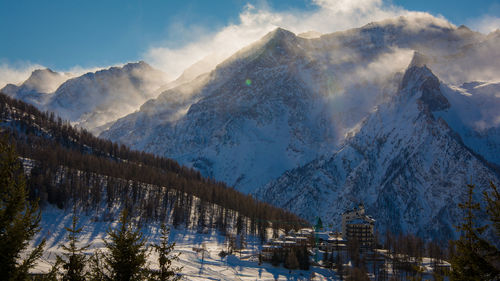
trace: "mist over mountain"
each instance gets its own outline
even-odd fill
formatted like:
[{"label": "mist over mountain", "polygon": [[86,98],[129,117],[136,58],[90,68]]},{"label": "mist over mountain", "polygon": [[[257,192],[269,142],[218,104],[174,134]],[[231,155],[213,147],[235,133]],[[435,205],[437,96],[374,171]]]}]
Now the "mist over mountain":
[{"label": "mist over mountain", "polygon": [[401,74],[409,63],[415,50],[422,52],[436,65],[446,65],[451,55],[474,44],[487,41],[487,36],[462,28],[457,28],[443,21],[427,16],[397,18],[370,24],[363,27],[326,35],[313,39],[302,38],[282,29],[275,30],[257,42],[241,50],[218,66],[214,71],[189,83],[162,93],[157,99],[149,101],[137,112],[118,121],[101,136],[148,151],[169,156],[198,169],[204,174],[224,181],[246,192],[251,192],[287,170],[306,163],[321,155],[334,153],[339,148],[347,133],[354,128],[379,104],[383,102],[396,92]]},{"label": "mist over mountain", "polygon": [[[289,171],[256,192],[257,197],[273,203],[297,213],[311,221],[318,216],[335,225],[339,225],[342,212],[355,204],[364,203],[368,212],[376,218],[377,228],[384,232],[388,230],[394,233],[415,233],[422,237],[446,241],[455,237],[455,225],[459,225],[461,216],[458,204],[464,201],[466,196],[465,184],[470,182],[477,183],[477,199],[489,185],[489,181],[500,183],[498,166],[490,164],[464,144],[460,136],[447,124],[457,115],[444,116],[456,105],[455,100],[465,93],[450,88],[444,84],[425,66],[411,65],[406,71],[397,94],[388,102],[381,105],[361,123],[359,130],[346,139],[344,145],[334,155],[321,157],[305,165]],[[494,156],[488,152],[484,155]]]},{"label": "mist over mountain", "polygon": [[32,72],[29,78],[20,85],[8,84],[0,90],[4,93],[10,96],[30,103],[39,106],[43,106],[47,101],[52,93],[65,81],[71,77],[68,75],[55,72],[49,69],[37,69]]},{"label": "mist over mountain", "polygon": [[53,111],[63,119],[71,121],[74,125],[85,128],[95,133],[99,133],[107,124],[136,110],[142,103],[155,96],[155,91],[166,83],[164,73],[141,61],[136,63],[129,63],[121,67],[112,67],[94,72],[89,72],[83,75],[69,79],[69,75],[60,74],[47,69],[34,71],[28,80],[18,86],[10,84],[0,90],[11,96],[32,104],[43,110]]},{"label": "mist over mountain", "polygon": [[[485,35],[425,14],[414,14],[371,23],[361,27],[328,34],[313,32],[297,35],[279,27],[256,42],[240,50],[208,72],[214,58],[207,57],[189,68],[176,80],[165,83],[162,73],[142,62],[102,70],[65,81],[49,94],[47,88],[9,85],[3,89],[9,95],[23,99],[45,110],[53,111],[77,125],[88,129],[104,138],[144,151],[174,159],[201,172],[205,176],[224,182],[238,190],[292,211],[311,221],[320,216],[330,223],[337,224],[342,211],[362,201],[377,221],[377,227],[383,231],[408,232],[444,240],[454,236],[458,205],[465,196],[465,184],[472,180],[482,188],[491,180],[498,183],[500,162],[500,56],[498,31]],[[55,85],[55,74],[48,72],[47,85]]]}]

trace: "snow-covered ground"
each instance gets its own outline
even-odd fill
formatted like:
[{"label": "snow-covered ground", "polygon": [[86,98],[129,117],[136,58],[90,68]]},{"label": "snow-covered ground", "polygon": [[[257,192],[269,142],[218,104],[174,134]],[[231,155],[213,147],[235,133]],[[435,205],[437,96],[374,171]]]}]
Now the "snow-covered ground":
[{"label": "snow-covered ground", "polygon": [[[220,251],[227,248],[225,237],[215,231],[204,234],[192,230],[178,229],[171,229],[170,241],[176,242],[175,252],[180,253],[180,260],[173,265],[183,267],[181,273],[184,280],[337,280],[333,271],[318,267],[313,267],[308,271],[296,270],[290,271],[283,267],[274,267],[269,263],[258,264],[258,252],[260,245],[257,237],[248,237],[247,248],[240,253],[236,253],[223,258],[218,255]],[[55,260],[56,256],[62,253],[61,245],[66,242],[65,238],[67,233],[64,227],[71,227],[72,212],[65,212],[54,207],[48,206],[42,212],[42,230],[36,238],[34,243],[39,243],[43,238],[47,239],[44,256],[32,271],[37,273],[48,272]],[[96,250],[104,247],[102,240],[106,234],[106,230],[117,225],[115,221],[111,222],[95,221],[92,216],[81,214],[79,225],[83,227],[80,240],[80,247],[92,243],[87,253],[90,255]],[[149,243],[155,243],[159,237],[159,230],[158,225],[149,225],[142,230]],[[155,254],[152,250],[149,257],[149,266],[153,268],[157,267]],[[194,249],[206,247],[207,251],[202,261],[202,253]]]}]

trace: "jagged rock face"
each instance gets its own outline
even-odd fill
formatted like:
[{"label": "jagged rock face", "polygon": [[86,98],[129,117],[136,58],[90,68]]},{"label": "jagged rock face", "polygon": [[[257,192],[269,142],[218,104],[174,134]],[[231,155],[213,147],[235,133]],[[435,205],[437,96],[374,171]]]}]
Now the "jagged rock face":
[{"label": "jagged rock face", "polygon": [[257,197],[290,210],[312,221],[315,217],[320,216],[332,225],[340,225],[341,213],[355,204],[363,202],[367,208],[367,213],[372,215],[377,221],[376,226],[382,232],[389,230],[396,233],[405,232],[415,233],[423,237],[446,240],[455,236],[455,230],[453,225],[457,225],[462,216],[457,205],[465,199],[466,188],[465,184],[472,180],[479,188],[476,196],[480,197],[480,191],[487,187],[490,180],[499,183],[498,173],[490,168],[464,145],[444,120],[433,115],[436,105],[423,96],[429,93],[438,98],[438,104],[449,104],[441,91],[443,87],[427,67],[413,67],[409,68],[405,75],[400,92],[392,101],[382,105],[366,119],[359,131],[354,134],[337,153],[330,157],[321,157],[301,167],[292,170],[257,191]]},{"label": "jagged rock face", "polygon": [[[402,90],[403,93],[408,91],[408,88],[414,87],[415,83],[420,84],[419,89],[413,89],[412,93],[417,93],[422,94],[418,100],[425,105],[428,110],[433,111],[444,110],[450,107],[449,103],[445,96],[441,92],[440,83],[437,77],[433,75],[429,69],[425,65],[421,66],[414,66],[415,60],[413,60],[408,70],[406,71],[401,84]],[[421,77],[424,75],[426,77]]]},{"label": "jagged rock face", "polygon": [[[143,150],[174,158],[184,164],[196,167],[205,175],[224,181],[242,191],[251,192],[289,169],[302,165],[324,154],[330,155],[338,150],[347,133],[372,111],[374,107],[390,98],[397,91],[399,79],[398,72],[404,70],[411,58],[412,52],[405,49],[406,61],[397,63],[392,58],[400,54],[399,50],[406,48],[429,50],[440,47],[430,55],[451,52],[476,40],[482,35],[432,23],[416,28],[405,26],[405,21],[400,19],[386,23],[371,24],[361,28],[327,35],[308,40],[282,29],[275,30],[256,43],[240,51],[217,67],[214,71],[195,81],[167,91],[160,95],[158,99],[149,101],[137,112],[119,120],[100,136]],[[447,107],[446,101],[429,85],[429,92],[423,95],[422,102],[428,104],[431,111],[442,110]]]},{"label": "jagged rock face", "polygon": [[434,112],[434,116],[444,119],[467,147],[496,167],[500,167],[500,110],[500,83],[472,82],[474,83],[467,83],[459,87],[448,87],[442,90],[450,104],[449,109]]},{"label": "jagged rock face", "polygon": [[[176,158],[197,168],[206,175],[225,180],[231,184],[247,187],[266,184],[273,177],[279,176],[284,170],[292,168],[296,165],[313,159],[321,148],[333,142],[325,143],[324,139],[333,139],[334,132],[329,130],[326,122],[320,123],[321,107],[316,102],[311,91],[300,78],[295,67],[301,64],[302,56],[293,42],[295,36],[288,31],[278,30],[262,40],[263,50],[250,50],[248,59],[243,64],[233,63],[218,67],[207,79],[202,88],[194,93],[186,107],[184,102],[177,102],[181,96],[191,96],[185,90],[184,95],[177,93],[185,89],[181,87],[162,94],[159,98],[144,105],[139,112],[116,123],[110,131],[102,135],[129,144],[136,148],[143,149]],[[188,111],[178,120],[169,119],[172,115],[167,113],[179,110],[179,104]],[[134,132],[143,125],[152,128],[149,135],[131,134],[121,135],[125,132]],[[241,188],[248,192],[252,190]],[[311,115],[315,111],[319,112]]]}]

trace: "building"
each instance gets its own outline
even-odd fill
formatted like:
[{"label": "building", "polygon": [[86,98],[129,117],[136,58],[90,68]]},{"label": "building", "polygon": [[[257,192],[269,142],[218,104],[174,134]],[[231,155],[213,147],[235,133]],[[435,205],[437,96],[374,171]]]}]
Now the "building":
[{"label": "building", "polygon": [[361,247],[368,248],[372,246],[374,242],[374,226],[375,220],[369,216],[365,214],[365,209],[363,204],[360,204],[358,207],[353,209],[354,210],[347,211],[342,214],[342,239],[349,241],[355,239],[359,242]]}]

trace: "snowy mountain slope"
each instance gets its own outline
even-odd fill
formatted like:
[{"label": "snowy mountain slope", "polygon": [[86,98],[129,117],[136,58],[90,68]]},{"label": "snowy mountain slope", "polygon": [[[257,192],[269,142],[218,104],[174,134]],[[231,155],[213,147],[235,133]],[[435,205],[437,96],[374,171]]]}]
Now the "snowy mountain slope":
[{"label": "snowy mountain slope", "polygon": [[99,131],[98,127],[117,119],[136,110],[142,104],[147,100],[153,97],[155,90],[165,83],[164,78],[164,74],[141,61],[137,63],[131,63],[127,64],[122,67],[113,67],[95,72],[90,72],[79,77],[71,79],[62,84],[55,92],[46,106],[47,109],[55,112],[64,119],[69,120],[73,122],[80,127],[84,127],[96,133]]},{"label": "snowy mountain slope", "polygon": [[174,158],[184,164],[196,167],[205,175],[224,181],[246,192],[251,192],[287,170],[304,164],[322,155],[335,153],[348,133],[379,104],[390,99],[397,89],[398,73],[404,70],[412,57],[414,49],[426,52],[432,60],[453,54],[462,47],[477,42],[486,40],[486,36],[463,28],[457,28],[444,21],[427,16],[403,17],[370,24],[360,28],[329,34],[313,39],[302,38],[282,29],[275,30],[257,42],[241,50],[218,66],[215,70],[204,76],[203,82],[188,83],[165,92],[158,99],[149,101],[137,112],[119,120],[100,136],[140,149]]},{"label": "snowy mountain slope", "polygon": [[[218,255],[221,250],[227,249],[227,238],[216,231],[211,231],[207,233],[199,233],[194,230],[182,228],[178,229],[172,228],[168,241],[176,243],[174,253],[180,253],[179,260],[172,264],[177,267],[183,267],[181,272],[182,280],[191,280],[195,281],[212,280],[230,281],[235,280],[304,280],[338,280],[333,271],[319,267],[311,267],[309,271],[297,270],[291,271],[281,266],[276,268],[269,263],[259,264],[258,255],[261,246],[258,238],[250,235],[247,238],[247,247],[242,252],[241,259],[239,254],[235,253],[222,258]],[[31,272],[44,273],[49,271],[56,259],[56,255],[61,255],[63,251],[61,245],[66,242],[67,231],[63,227],[71,227],[71,213],[53,207],[49,207],[44,210],[41,223],[42,229],[35,242],[40,242],[42,238],[46,238],[47,242],[44,255]],[[118,223],[117,218],[105,221],[99,220],[93,215],[81,214],[79,224],[84,229],[79,236],[78,246],[92,245],[85,253],[90,255],[97,250],[105,250],[103,239],[109,239],[106,232],[109,228],[116,227]],[[149,245],[160,241],[160,230],[158,222],[144,226],[141,230]],[[148,266],[154,269],[158,267],[158,256],[153,250],[148,258]],[[203,260],[201,253],[195,251],[196,248],[207,248]],[[317,277],[309,279],[313,275]]]},{"label": "snowy mountain slope", "polygon": [[[176,90],[162,94],[158,100],[148,102],[133,118],[125,118],[116,123],[109,132],[105,132],[103,136],[126,143],[138,148],[173,157],[185,163],[189,163],[200,170],[206,175],[225,180],[231,184],[251,186],[263,184],[273,177],[301,162],[313,159],[308,155],[317,153],[308,145],[316,142],[318,148],[324,140],[325,129],[320,130],[316,129],[327,124],[316,124],[315,115],[308,114],[318,106],[311,97],[311,91],[305,87],[293,68],[301,58],[296,46],[290,43],[290,39],[295,40],[295,35],[283,30],[277,30],[261,41],[262,49],[243,50],[247,59],[240,59],[240,53],[210,74],[210,81],[195,94],[199,98],[194,104],[188,104],[189,111],[178,120],[162,122],[157,116],[165,115],[170,117],[164,103]],[[122,133],[129,132],[136,137],[135,131],[143,125],[148,126],[152,121],[154,127],[149,135],[142,135],[137,143],[129,143],[135,139]],[[154,118],[147,115],[152,111],[157,112]],[[242,171],[252,171],[251,175],[245,175]]]},{"label": "snowy mountain slope", "polygon": [[157,90],[165,84],[165,74],[142,61],[135,63],[129,63],[121,67],[112,67],[94,72],[90,72],[70,79],[70,75],[56,73],[48,69],[34,71],[27,81],[19,86],[9,84],[0,91],[13,97],[35,105],[41,110],[54,112],[62,118],[70,121],[77,126],[85,128],[96,134],[109,127],[111,123],[117,119],[133,112],[149,99],[158,96]]},{"label": "snowy mountain slope", "polygon": [[[472,81],[491,81],[496,82],[500,81],[500,51],[500,30],[491,33],[486,36],[480,37],[476,40],[455,50],[453,54],[437,59],[433,59],[432,68],[436,70],[436,74],[447,83],[458,86],[464,83]],[[463,31],[468,32],[467,27],[460,27]]]},{"label": "snowy mountain slope", "polygon": [[423,237],[446,240],[455,236],[454,227],[461,216],[457,205],[465,199],[466,188],[465,184],[471,181],[478,185],[477,196],[481,196],[479,192],[487,187],[490,180],[496,183],[500,182],[498,171],[493,170],[480,158],[464,145],[456,132],[434,112],[445,112],[454,106],[454,101],[450,102],[443,93],[449,91],[427,67],[414,61],[403,77],[400,89],[390,102],[384,103],[361,124],[359,130],[353,132],[339,151],[331,156],[321,157],[303,166],[289,171],[256,192],[257,197],[290,210],[312,221],[318,215],[330,224],[339,225],[342,212],[363,201],[367,210],[376,220],[377,227],[382,233],[387,229],[397,233],[402,232],[414,233]]},{"label": "snowy mountain slope", "polygon": [[37,106],[41,106],[45,104],[49,98],[51,93],[52,93],[65,81],[70,78],[69,75],[58,73],[48,69],[38,69],[33,71],[29,78],[20,85],[9,84],[4,87],[0,91],[14,98],[19,99]]},{"label": "snowy mountain slope", "polygon": [[474,82],[464,84],[460,87],[448,87],[443,89],[443,93],[450,102],[451,106],[449,110],[436,112],[435,115],[444,119],[454,131],[458,133],[465,145],[488,161],[500,167],[500,83]]}]

